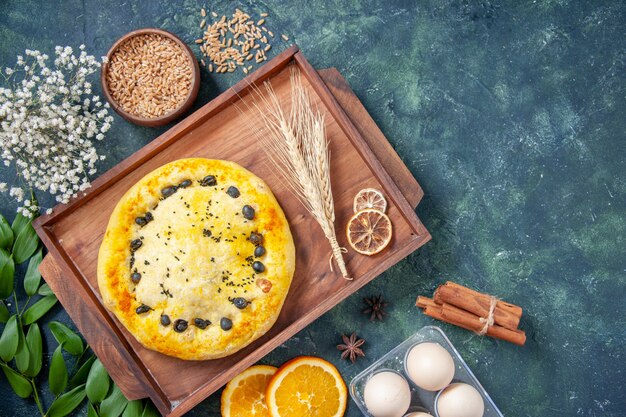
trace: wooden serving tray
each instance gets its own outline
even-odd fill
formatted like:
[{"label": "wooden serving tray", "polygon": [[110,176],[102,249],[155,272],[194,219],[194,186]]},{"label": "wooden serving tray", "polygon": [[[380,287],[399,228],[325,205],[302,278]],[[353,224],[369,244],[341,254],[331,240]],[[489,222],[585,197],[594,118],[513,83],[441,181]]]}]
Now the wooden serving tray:
[{"label": "wooden serving tray", "polygon": [[[94,181],[88,192],[66,205],[57,207],[52,214],[35,219],[34,226],[49,251],[40,268],[42,274],[123,393],[130,399],[150,397],[164,416],[180,416],[217,390],[235,375],[255,362],[345,298],[428,241],[430,236],[413,211],[423,194],[421,189],[343,79],[336,70],[326,70],[322,74],[326,84],[295,46],[280,54],[261,68]],[[139,179],[157,167],[176,159],[193,156],[232,160],[249,169],[267,182],[281,204],[289,221],[296,246],[297,265],[292,285],[278,320],[268,333],[236,354],[220,359],[208,361],[183,361],[143,348],[101,304],[96,275],[97,253],[110,215],[119,198]],[[389,202],[388,214],[393,223],[394,236],[388,248],[376,256],[368,257],[349,251],[346,255],[347,268],[355,280],[347,281],[328,269],[330,248],[317,224],[285,186],[256,140],[254,120],[243,105],[233,106],[239,100],[248,100],[249,86],[269,80],[283,103],[288,105],[290,64],[298,66],[314,101],[325,116],[332,158],[331,172],[336,211],[336,225],[340,244],[348,247],[343,231],[352,211],[352,198],[360,188],[373,187],[383,190]]]}]

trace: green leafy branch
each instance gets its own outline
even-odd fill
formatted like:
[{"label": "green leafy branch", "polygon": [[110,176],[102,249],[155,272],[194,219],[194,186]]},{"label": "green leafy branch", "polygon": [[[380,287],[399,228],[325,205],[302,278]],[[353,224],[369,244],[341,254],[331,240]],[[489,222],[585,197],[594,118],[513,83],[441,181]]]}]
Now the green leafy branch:
[{"label": "green leafy branch", "polygon": [[[86,357],[89,349],[80,336],[62,323],[53,321],[47,325],[58,345],[51,357],[48,378],[48,388],[54,399],[46,411],[39,394],[41,389],[37,385],[37,378],[43,366],[43,347],[41,330],[37,322],[58,302],[47,283],[42,284],[38,268],[43,257],[40,241],[33,228],[29,218],[19,213],[11,225],[0,214],[0,323],[5,323],[0,339],[0,366],[14,392],[23,399],[32,397],[42,417],[63,417],[71,413],[88,398],[87,417],[158,417],[158,412],[149,401],[128,401],[117,386],[113,383],[101,362],[91,353]],[[27,299],[23,306],[19,305],[15,287],[15,266],[29,260],[23,283]],[[68,371],[65,353],[71,358],[73,363],[72,369]],[[13,299],[13,315],[9,309],[8,299]]]}]

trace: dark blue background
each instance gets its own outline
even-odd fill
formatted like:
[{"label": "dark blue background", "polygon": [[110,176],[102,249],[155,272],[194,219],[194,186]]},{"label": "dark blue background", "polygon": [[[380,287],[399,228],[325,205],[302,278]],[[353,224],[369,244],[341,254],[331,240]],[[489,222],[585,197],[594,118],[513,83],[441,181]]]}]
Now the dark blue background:
[{"label": "dark blue background", "polygon": [[[529,337],[525,348],[483,338],[447,325],[441,325],[502,411],[509,416],[626,416],[625,371],[626,237],[626,3],[619,1],[588,2],[578,1],[267,1],[257,3],[221,0],[210,3],[209,10],[228,15],[236,6],[253,13],[269,12],[268,29],[291,36],[316,68],[337,66],[427,193],[417,212],[433,236],[433,240],[268,355],[262,362],[277,365],[299,354],[318,355],[337,364],[346,382],[388,350],[431,321],[413,306],[417,294],[430,295],[437,285],[449,279],[489,292],[526,308],[522,325]],[[1,1],[0,6],[0,66],[12,65],[26,47],[52,54],[55,45],[86,45],[90,53],[103,56],[116,38],[133,29],[154,25],[175,32],[190,44],[199,36],[199,1]],[[100,166],[100,174],[168,129],[140,128],[117,117],[99,151],[108,157]],[[353,364],[339,361],[335,346],[342,332],[355,331],[366,339],[366,357]],[[4,378],[0,378],[0,415],[36,416],[34,403],[14,396]],[[391,302],[387,322],[371,324],[360,312],[363,296],[381,293]],[[243,74],[212,76],[205,72],[196,109],[239,80]],[[190,416],[219,415],[219,398],[217,394],[191,411]],[[12,219],[16,205],[6,195],[0,196],[1,213]],[[59,306],[45,318],[72,323]],[[0,170],[0,180],[12,182],[15,175],[13,168]],[[276,38],[270,57],[287,45]],[[361,415],[350,403],[347,416]]]}]

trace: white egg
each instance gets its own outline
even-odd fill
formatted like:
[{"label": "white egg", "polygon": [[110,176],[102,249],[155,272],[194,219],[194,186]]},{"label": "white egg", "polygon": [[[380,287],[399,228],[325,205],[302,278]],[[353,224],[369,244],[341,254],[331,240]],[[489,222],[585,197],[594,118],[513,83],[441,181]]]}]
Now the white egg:
[{"label": "white egg", "polygon": [[473,386],[463,383],[453,383],[443,390],[439,396],[437,402],[437,412],[440,417],[482,417],[484,412],[484,403],[481,395]]},{"label": "white egg", "polygon": [[402,417],[409,407],[411,400],[411,394],[409,385],[404,377],[395,372],[389,371],[382,371],[372,376],[367,382],[364,391],[364,401],[369,412],[375,417]]},{"label": "white egg", "polygon": [[449,385],[454,376],[455,370],[454,360],[447,350],[437,343],[425,342],[414,346],[407,355],[405,365],[408,376],[416,385],[425,390],[432,391],[438,391]]},{"label": "white egg", "polygon": [[403,417],[434,417],[430,414],[425,412],[413,412],[411,413],[407,414]]}]

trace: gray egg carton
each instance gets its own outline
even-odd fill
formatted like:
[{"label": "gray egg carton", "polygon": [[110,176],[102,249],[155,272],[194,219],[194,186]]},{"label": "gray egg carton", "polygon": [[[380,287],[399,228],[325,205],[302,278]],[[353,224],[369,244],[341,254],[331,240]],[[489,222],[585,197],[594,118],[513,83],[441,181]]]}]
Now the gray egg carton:
[{"label": "gray egg carton", "polygon": [[438,416],[435,407],[436,398],[439,392],[426,391],[416,386],[410,379],[405,370],[405,358],[408,352],[414,345],[424,342],[434,342],[439,344],[451,354],[455,364],[455,374],[452,382],[461,382],[471,385],[476,388],[483,398],[485,407],[483,417],[503,417],[503,415],[444,333],[438,326],[425,326],[353,378],[349,387],[351,397],[365,416],[373,417],[368,411],[363,397],[364,389],[367,382],[374,374],[386,370],[394,371],[405,377],[411,388],[411,405],[407,413],[414,411],[427,411],[434,416]]}]

